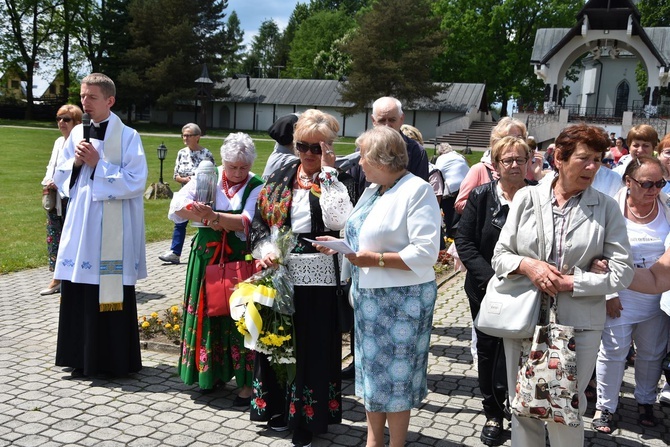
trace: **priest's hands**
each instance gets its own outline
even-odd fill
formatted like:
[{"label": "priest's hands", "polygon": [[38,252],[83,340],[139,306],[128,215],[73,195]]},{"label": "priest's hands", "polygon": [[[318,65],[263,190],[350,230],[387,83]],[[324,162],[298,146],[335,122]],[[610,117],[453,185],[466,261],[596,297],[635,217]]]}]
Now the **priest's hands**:
[{"label": "priest's hands", "polygon": [[79,167],[85,164],[93,168],[97,166],[100,156],[98,152],[94,146],[89,142],[82,140],[75,148],[75,155],[74,166]]}]

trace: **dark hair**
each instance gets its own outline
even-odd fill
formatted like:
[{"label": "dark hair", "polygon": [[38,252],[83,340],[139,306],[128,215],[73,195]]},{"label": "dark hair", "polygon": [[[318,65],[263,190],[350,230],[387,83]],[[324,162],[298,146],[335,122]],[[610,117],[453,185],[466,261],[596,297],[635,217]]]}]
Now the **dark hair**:
[{"label": "dark hair", "polygon": [[555,140],[555,159],[563,161],[567,161],[577,148],[577,144],[581,143],[587,146],[590,150],[600,153],[603,158],[610,145],[610,141],[607,132],[602,128],[581,123],[564,128]]},{"label": "dark hair", "polygon": [[655,157],[643,154],[637,157],[637,158],[630,161],[625,170],[622,180],[624,184],[627,177],[635,178],[635,175],[642,166],[646,164],[652,164],[658,166],[663,176],[665,173],[665,169],[663,165],[659,159]]}]

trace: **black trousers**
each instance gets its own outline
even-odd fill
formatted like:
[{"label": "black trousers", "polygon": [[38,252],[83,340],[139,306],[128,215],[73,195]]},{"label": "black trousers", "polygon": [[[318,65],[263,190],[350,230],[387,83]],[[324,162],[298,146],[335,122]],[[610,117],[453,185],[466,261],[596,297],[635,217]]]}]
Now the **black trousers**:
[{"label": "black trousers", "polygon": [[[487,418],[505,418],[505,402],[507,398],[507,379],[505,357],[502,339],[485,334],[475,328],[477,336],[478,376],[479,386],[483,399],[483,408]],[[479,291],[476,292],[465,287],[465,291],[468,296],[473,322],[480,309],[483,293]]]}]

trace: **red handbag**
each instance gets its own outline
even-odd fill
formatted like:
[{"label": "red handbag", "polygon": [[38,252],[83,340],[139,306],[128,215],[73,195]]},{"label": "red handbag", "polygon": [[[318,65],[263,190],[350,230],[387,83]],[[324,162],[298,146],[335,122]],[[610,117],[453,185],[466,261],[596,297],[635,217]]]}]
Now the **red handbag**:
[{"label": "red handbag", "polygon": [[[207,266],[205,273],[205,312],[209,317],[226,316],[230,316],[230,306],[229,304],[230,296],[238,283],[250,277],[255,273],[259,271],[257,267],[257,263],[247,254],[248,260],[240,261],[227,261],[228,257],[226,251],[226,231],[223,231],[223,235],[221,249],[221,254],[219,263]],[[249,238],[247,235],[247,247],[249,243]]]}]

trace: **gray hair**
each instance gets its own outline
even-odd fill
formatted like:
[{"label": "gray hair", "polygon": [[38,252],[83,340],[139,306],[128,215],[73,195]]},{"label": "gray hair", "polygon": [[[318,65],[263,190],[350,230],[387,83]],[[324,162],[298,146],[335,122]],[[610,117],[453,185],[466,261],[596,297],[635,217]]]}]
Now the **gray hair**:
[{"label": "gray hair", "polygon": [[221,156],[224,166],[226,162],[231,163],[242,161],[250,165],[253,165],[257,155],[255,146],[250,136],[245,133],[239,132],[230,134],[225,139],[220,149]]},{"label": "gray hair", "polygon": [[362,153],[363,158],[372,165],[392,173],[399,172],[407,168],[408,162],[407,146],[400,133],[389,127],[385,126],[376,126],[366,131],[356,139],[356,145],[366,152]]},{"label": "gray hair", "polygon": [[372,106],[372,115],[376,116],[376,113],[375,113],[382,104],[388,101],[392,101],[395,102],[395,105],[398,111],[399,115],[403,115],[402,105],[400,101],[398,99],[388,96],[386,97],[382,97],[375,100]]},{"label": "gray hair", "polygon": [[182,127],[182,135],[187,131],[194,135],[201,135],[201,130],[199,126],[197,124],[193,123],[188,123]]}]

